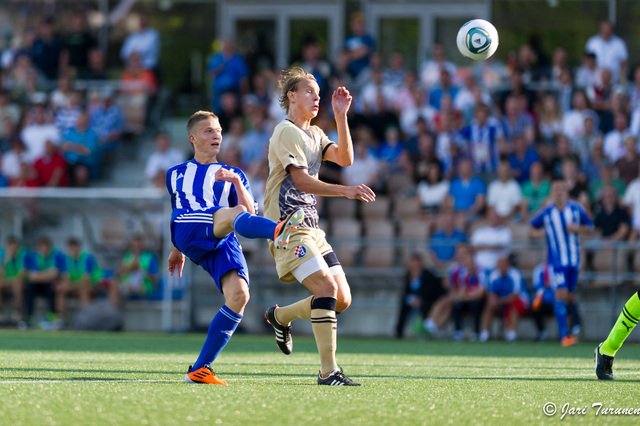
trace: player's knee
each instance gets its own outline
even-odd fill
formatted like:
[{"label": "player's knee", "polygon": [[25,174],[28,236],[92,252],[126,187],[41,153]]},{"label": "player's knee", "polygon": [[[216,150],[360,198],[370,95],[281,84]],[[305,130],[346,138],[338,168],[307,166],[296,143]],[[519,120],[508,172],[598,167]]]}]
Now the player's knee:
[{"label": "player's knee", "polygon": [[338,288],[337,284],[333,278],[329,275],[324,277],[315,285],[315,297],[332,297],[337,299]]},{"label": "player's knee", "polygon": [[238,205],[232,208],[236,211],[236,215],[240,214],[241,213],[246,212],[248,211],[246,207],[242,205]]},{"label": "player's knee", "polygon": [[238,309],[243,308],[248,304],[250,297],[249,291],[248,287],[245,286],[236,288],[232,291],[228,292],[225,303],[233,310],[234,308]]},{"label": "player's knee", "polygon": [[346,310],[351,304],[352,300],[351,294],[350,293],[346,294],[339,295],[337,302],[336,311],[338,312],[342,312]]}]

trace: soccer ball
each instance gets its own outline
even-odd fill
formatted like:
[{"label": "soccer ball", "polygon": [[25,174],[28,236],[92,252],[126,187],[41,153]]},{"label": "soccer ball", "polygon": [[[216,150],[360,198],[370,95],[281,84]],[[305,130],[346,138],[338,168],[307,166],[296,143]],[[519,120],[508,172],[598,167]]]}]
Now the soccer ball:
[{"label": "soccer ball", "polygon": [[495,27],[488,21],[481,19],[474,19],[464,24],[458,32],[456,40],[458,49],[463,56],[478,61],[487,59],[494,54],[498,47],[499,41],[498,33]]}]

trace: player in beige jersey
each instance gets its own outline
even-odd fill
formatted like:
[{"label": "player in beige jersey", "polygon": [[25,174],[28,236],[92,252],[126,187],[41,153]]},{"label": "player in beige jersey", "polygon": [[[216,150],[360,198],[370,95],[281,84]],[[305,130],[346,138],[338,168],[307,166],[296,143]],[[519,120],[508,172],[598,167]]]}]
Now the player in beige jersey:
[{"label": "player in beige jersey", "polygon": [[321,366],[317,384],[360,386],[344,375],[335,360],[336,342],[336,312],[343,312],[351,303],[350,289],[342,268],[330,245],[326,241],[324,232],[318,228],[318,214],[316,208],[316,196],[339,196],[370,202],[375,200],[375,193],[367,185],[347,186],[324,183],[318,179],[319,167],[323,161],[331,161],[343,167],[351,165],[354,159],[353,146],[347,122],[347,112],[353,99],[344,87],[340,87],[332,94],[332,106],[338,130],[338,144],[330,140],[321,129],[310,124],[318,113],[320,97],[318,84],[312,75],[299,68],[294,68],[283,73],[279,81],[280,104],[287,112],[288,117],[276,127],[270,140],[268,157],[270,171],[265,190],[265,217],[278,221],[290,212],[302,208],[305,216],[302,225],[291,233],[287,250],[276,250],[270,241],[270,247],[280,279],[285,283],[300,282],[314,295],[286,307],[271,306],[264,315],[275,330],[277,343],[283,353],[290,354],[292,349],[291,330],[290,322],[298,318],[310,318],[320,356]]}]

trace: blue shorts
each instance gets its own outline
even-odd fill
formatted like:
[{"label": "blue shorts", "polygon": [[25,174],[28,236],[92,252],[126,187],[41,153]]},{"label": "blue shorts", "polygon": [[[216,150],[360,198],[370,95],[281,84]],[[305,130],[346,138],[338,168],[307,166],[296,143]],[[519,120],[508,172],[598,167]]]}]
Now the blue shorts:
[{"label": "blue shorts", "polygon": [[229,271],[234,270],[249,284],[249,276],[247,264],[240,244],[233,232],[221,239],[216,238],[213,231],[213,218],[208,220],[201,217],[197,220],[184,220],[185,214],[176,218],[171,227],[172,242],[176,248],[195,263],[207,271],[214,280],[222,293],[220,278]]},{"label": "blue shorts", "polygon": [[579,271],[577,267],[556,267],[552,267],[553,272],[553,276],[552,283],[554,289],[565,288],[571,293],[573,293],[577,286],[578,275]]}]

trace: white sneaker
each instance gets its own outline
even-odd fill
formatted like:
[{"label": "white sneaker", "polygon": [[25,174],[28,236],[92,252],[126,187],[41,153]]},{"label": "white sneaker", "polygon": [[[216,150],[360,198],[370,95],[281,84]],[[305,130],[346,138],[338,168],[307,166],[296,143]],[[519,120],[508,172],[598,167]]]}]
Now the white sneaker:
[{"label": "white sneaker", "polygon": [[480,333],[479,340],[481,342],[485,342],[489,340],[490,334],[488,330],[484,330]]},{"label": "white sneaker", "polygon": [[454,332],[453,336],[453,340],[457,341],[461,341],[463,338],[463,332],[459,330],[458,330]]},{"label": "white sneaker", "polygon": [[509,342],[512,342],[517,340],[517,332],[513,330],[508,330],[505,337],[505,340]]},{"label": "white sneaker", "polygon": [[434,320],[430,318],[427,318],[424,322],[424,327],[429,333],[429,334],[433,335],[437,334],[438,330],[437,326]]}]

